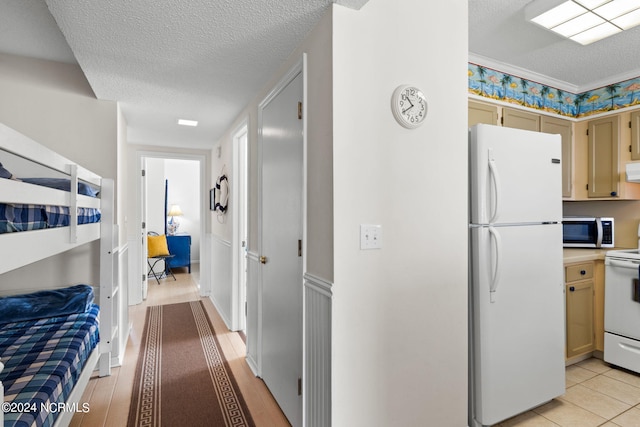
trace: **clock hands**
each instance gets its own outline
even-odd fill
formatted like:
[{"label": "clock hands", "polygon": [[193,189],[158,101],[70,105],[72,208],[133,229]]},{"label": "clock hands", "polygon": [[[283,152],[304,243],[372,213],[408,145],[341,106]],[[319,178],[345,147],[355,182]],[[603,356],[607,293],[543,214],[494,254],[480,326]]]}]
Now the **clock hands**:
[{"label": "clock hands", "polygon": [[403,110],[402,111],[403,114],[407,112],[409,110],[414,107],[414,104],[410,101],[409,97],[405,97],[405,98],[409,103],[410,105],[411,106]]}]

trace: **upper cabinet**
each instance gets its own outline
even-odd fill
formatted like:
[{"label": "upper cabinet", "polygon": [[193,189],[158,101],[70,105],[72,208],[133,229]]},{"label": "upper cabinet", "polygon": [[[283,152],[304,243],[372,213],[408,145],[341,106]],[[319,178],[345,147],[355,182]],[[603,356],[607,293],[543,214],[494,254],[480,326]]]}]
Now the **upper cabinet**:
[{"label": "upper cabinet", "polygon": [[592,198],[615,197],[619,197],[619,159],[620,131],[620,121],[619,116],[608,116],[600,119],[589,121],[587,129],[588,141],[588,197]]},{"label": "upper cabinet", "polygon": [[468,126],[470,127],[474,125],[479,123],[486,124],[497,125],[498,121],[498,110],[497,106],[481,103],[479,102],[469,101],[468,106]]},{"label": "upper cabinet", "polygon": [[533,131],[540,131],[540,125],[541,117],[539,114],[531,113],[516,109],[504,108],[503,111],[502,126],[507,127],[514,128]]},{"label": "upper cabinet", "polygon": [[547,116],[540,116],[540,131],[546,133],[561,135],[562,145],[562,194],[563,198],[568,198],[572,197],[573,178],[573,160],[572,129],[572,122],[568,120]]},{"label": "upper cabinet", "polygon": [[631,142],[630,151],[632,160],[640,160],[640,109],[631,113],[630,116]]}]

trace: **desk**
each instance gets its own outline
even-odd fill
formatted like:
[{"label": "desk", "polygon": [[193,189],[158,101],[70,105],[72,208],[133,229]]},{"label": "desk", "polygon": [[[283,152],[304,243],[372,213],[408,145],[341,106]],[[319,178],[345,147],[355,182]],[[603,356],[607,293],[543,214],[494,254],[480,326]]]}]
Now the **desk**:
[{"label": "desk", "polygon": [[169,268],[183,267],[187,267],[190,274],[191,272],[190,250],[191,240],[191,236],[187,234],[178,234],[174,235],[166,235],[169,252],[173,257],[168,260],[167,264]]}]

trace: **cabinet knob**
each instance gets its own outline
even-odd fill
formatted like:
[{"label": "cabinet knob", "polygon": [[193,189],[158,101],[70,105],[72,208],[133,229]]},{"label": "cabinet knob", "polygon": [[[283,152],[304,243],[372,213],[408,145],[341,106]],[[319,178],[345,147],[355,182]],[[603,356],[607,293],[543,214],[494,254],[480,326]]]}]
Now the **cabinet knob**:
[{"label": "cabinet knob", "polygon": [[572,292],[576,291],[575,290],[575,287],[574,286],[570,286],[569,290]]},{"label": "cabinet knob", "polygon": [[613,191],[610,193],[612,197],[613,197],[617,196],[617,192],[615,191]]},{"label": "cabinet knob", "polygon": [[260,263],[265,264],[267,263],[267,257],[265,256],[260,256],[259,259]]},{"label": "cabinet knob", "polygon": [[580,273],[582,275],[586,275],[586,271],[585,270],[581,270]]}]

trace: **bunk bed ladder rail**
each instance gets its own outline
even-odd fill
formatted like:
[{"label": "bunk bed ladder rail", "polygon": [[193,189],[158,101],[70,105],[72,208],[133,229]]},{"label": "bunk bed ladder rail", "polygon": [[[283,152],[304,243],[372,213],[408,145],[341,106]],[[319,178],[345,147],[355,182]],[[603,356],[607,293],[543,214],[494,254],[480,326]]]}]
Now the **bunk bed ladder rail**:
[{"label": "bunk bed ladder rail", "polygon": [[118,275],[115,270],[117,265],[114,260],[117,255],[117,230],[114,224],[114,183],[112,179],[103,179],[101,185],[101,210],[102,214],[100,232],[101,237],[100,242],[100,342],[100,355],[99,368],[101,377],[111,375],[111,354],[113,346],[113,341],[117,333],[114,315],[114,289],[117,289],[116,282]]}]

